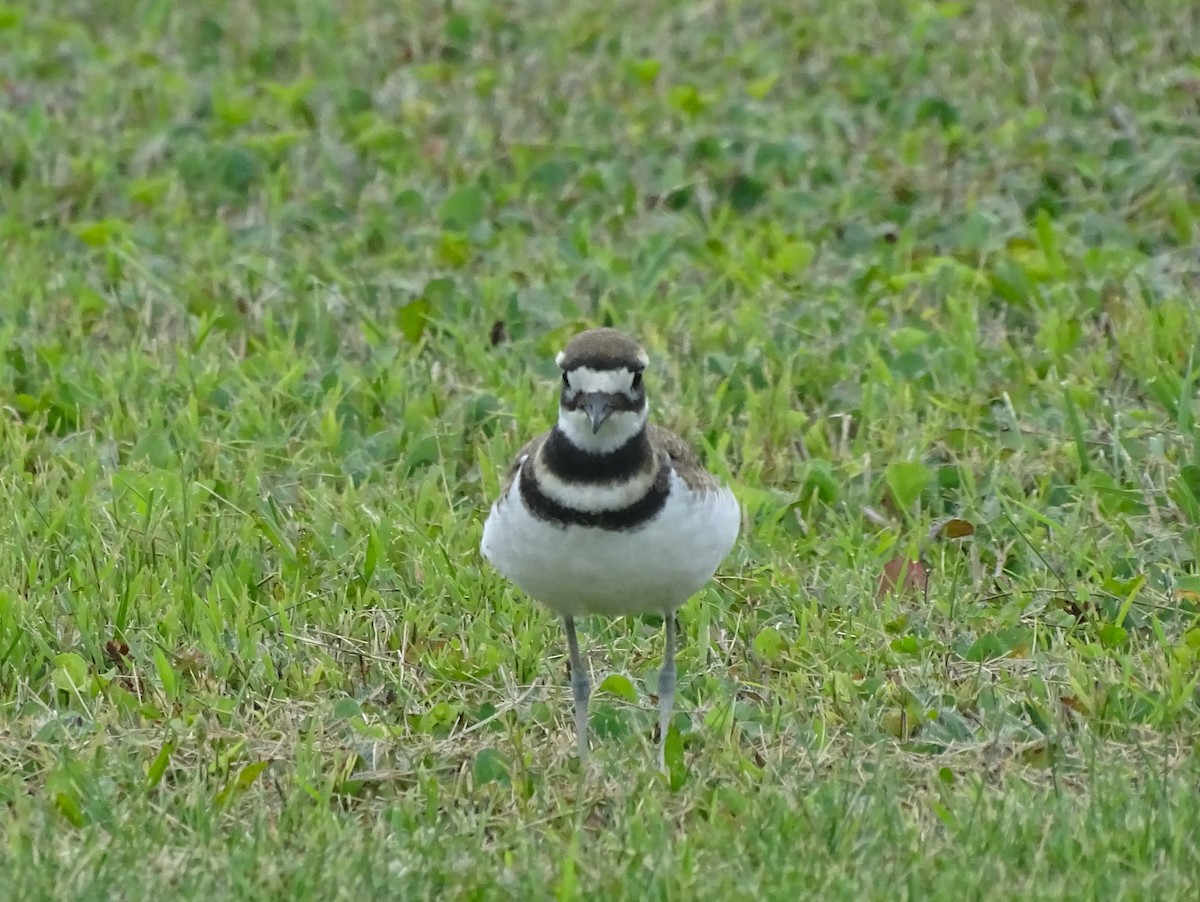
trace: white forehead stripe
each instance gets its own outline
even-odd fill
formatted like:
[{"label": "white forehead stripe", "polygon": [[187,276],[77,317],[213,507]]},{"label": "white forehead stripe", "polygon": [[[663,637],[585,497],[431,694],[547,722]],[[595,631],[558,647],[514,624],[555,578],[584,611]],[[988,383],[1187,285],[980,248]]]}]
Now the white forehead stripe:
[{"label": "white forehead stripe", "polygon": [[633,375],[631,371],[625,368],[614,370],[597,370],[584,366],[580,366],[568,372],[567,376],[570,384],[573,389],[587,393],[597,392],[610,393],[627,392],[630,388]]}]

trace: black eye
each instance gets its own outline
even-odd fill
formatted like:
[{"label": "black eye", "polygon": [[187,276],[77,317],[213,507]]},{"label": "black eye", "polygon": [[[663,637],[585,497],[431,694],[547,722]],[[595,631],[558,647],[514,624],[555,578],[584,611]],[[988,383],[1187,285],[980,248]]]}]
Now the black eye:
[{"label": "black eye", "polygon": [[564,387],[570,387],[569,379],[568,374],[565,370],[562,374],[562,380]]},{"label": "black eye", "polygon": [[641,388],[642,384],[642,374],[640,371],[634,373],[632,381],[631,386],[633,390],[637,390]]}]

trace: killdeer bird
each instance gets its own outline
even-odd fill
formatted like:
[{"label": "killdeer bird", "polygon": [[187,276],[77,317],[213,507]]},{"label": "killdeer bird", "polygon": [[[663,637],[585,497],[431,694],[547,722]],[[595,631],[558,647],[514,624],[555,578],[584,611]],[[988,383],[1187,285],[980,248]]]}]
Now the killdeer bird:
[{"label": "killdeer bird", "polygon": [[587,615],[621,616],[661,610],[665,619],[665,655],[659,678],[660,736],[657,756],[662,767],[675,690],[676,609],[709,581],[737,538],[741,512],[733,493],[703,468],[679,436],[647,423],[648,403],[642,375],[650,360],[638,343],[613,328],[597,328],[577,334],[555,358],[562,377],[557,423],[552,429],[528,442],[517,456],[484,525],[481,552],[505,578],[563,617],[570,661],[579,757],[586,761],[588,750],[587,708],[591,687],[577,641],[575,618]]}]

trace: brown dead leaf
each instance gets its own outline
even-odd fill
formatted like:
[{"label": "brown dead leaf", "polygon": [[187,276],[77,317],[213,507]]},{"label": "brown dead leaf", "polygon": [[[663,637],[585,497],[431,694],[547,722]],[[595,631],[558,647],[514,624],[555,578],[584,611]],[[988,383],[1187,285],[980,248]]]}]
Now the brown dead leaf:
[{"label": "brown dead leaf", "polygon": [[1064,695],[1059,697],[1059,702],[1066,708],[1081,714],[1088,714],[1089,712],[1086,705],[1079,699],[1074,696]]},{"label": "brown dead leaf", "polygon": [[113,639],[106,642],[104,648],[104,653],[107,660],[116,667],[122,671],[126,669],[130,651],[129,645],[123,641]]},{"label": "brown dead leaf", "polygon": [[880,576],[877,591],[877,598],[898,590],[903,593],[920,594],[926,591],[928,579],[928,571],[923,561],[910,559],[903,556],[897,556],[886,563]]},{"label": "brown dead leaf", "polygon": [[105,658],[116,670],[115,685],[133,694],[140,694],[141,690],[140,676],[131,666],[131,658],[129,645],[121,640],[113,639],[106,641],[103,650]]},{"label": "brown dead leaf", "polygon": [[495,320],[491,328],[489,334],[490,346],[495,347],[508,341],[508,334],[506,324],[504,320]]},{"label": "brown dead leaf", "polygon": [[965,519],[952,517],[934,523],[930,530],[929,536],[930,542],[939,539],[960,539],[974,535],[975,531],[974,525]]},{"label": "brown dead leaf", "polygon": [[1096,606],[1094,601],[1090,599],[1084,599],[1081,603],[1070,597],[1066,596],[1055,596],[1054,601],[1064,610],[1072,616],[1081,621],[1088,619],[1096,614]]}]

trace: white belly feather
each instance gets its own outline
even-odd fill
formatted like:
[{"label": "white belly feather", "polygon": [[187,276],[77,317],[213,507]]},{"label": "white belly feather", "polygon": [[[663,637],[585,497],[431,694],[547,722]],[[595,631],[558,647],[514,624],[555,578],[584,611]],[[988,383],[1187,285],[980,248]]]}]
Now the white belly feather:
[{"label": "white belly feather", "polygon": [[520,499],[519,478],[514,479],[507,497],[495,503],[484,526],[481,551],[497,570],[533,598],[564,616],[604,615],[613,616],[675,609],[706,584],[733,546],[740,527],[740,509],[731,491],[723,487],[703,495],[696,494],[672,471],[669,495],[660,513],[639,529],[620,533],[580,525],[557,526],[531,516]]}]

